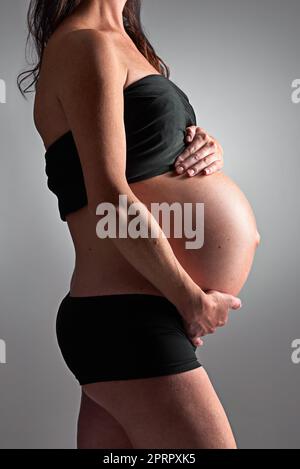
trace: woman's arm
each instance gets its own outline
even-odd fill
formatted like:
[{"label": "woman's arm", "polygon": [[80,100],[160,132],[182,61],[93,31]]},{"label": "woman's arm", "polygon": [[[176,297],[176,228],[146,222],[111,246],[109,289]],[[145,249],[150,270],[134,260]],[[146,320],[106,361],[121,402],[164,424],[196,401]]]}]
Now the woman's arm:
[{"label": "woman's arm", "polygon": [[[94,30],[69,32],[64,42],[64,50],[60,52],[58,68],[60,72],[58,87],[58,96],[73,134],[79,154],[86,187],[89,209],[96,219],[96,207],[102,202],[111,203],[115,207],[118,219],[117,225],[124,219],[126,214],[119,211],[119,194],[127,195],[128,205],[141,202],[132,191],[126,180],[126,138],[123,114],[123,87],[126,76],[126,68],[121,65],[112,40]],[[181,266],[174,254],[168,240],[162,236],[162,232],[154,217],[147,209],[143,216],[149,219],[144,221],[150,230],[150,222],[157,230],[160,238],[114,238],[110,238],[124,257],[145,277],[154,285],[172,302],[177,306],[182,307],[182,302],[188,291],[197,287],[191,278]]]},{"label": "woman's arm", "polygon": [[[88,207],[96,222],[96,208],[100,202],[109,202],[115,207],[117,215],[117,227],[126,215],[119,207],[119,194],[126,195],[129,204],[141,202],[132,191],[126,180],[126,137],[123,116],[123,88],[128,70],[121,63],[112,40],[103,33],[93,30],[83,30],[69,33],[65,37],[63,47],[58,51],[57,64],[58,76],[57,93],[75,140],[82,167],[88,199]],[[123,238],[110,238],[116,247],[131,265],[146,278],[187,317],[190,312],[189,308],[193,303],[193,311],[201,309],[206,296],[179,263],[168,241],[156,220],[144,206],[143,220],[150,234],[151,226],[155,227],[158,238],[149,237],[133,239],[129,237]]]}]

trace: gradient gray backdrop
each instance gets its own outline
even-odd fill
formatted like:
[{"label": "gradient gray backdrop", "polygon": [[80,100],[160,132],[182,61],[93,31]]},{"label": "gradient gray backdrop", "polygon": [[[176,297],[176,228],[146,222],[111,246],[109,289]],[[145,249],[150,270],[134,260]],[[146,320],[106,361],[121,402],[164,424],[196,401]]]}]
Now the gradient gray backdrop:
[{"label": "gradient gray backdrop", "polygon": [[[198,349],[198,357],[207,370],[231,421],[240,448],[300,448],[299,422],[300,365],[291,362],[291,341],[300,337],[299,300],[299,169],[300,149],[299,128],[300,106],[291,102],[291,82],[300,76],[300,29],[300,0],[144,0],[142,17],[145,28],[157,52],[171,67],[171,77],[189,96],[197,115],[197,123],[218,139],[224,147],[225,172],[238,183],[252,204],[262,238],[248,282],[241,292],[243,307],[240,311],[232,311],[228,325],[205,339],[205,346]],[[77,412],[80,398],[80,388],[62,360],[55,338],[54,322],[58,304],[67,291],[74,260],[74,253],[67,225],[59,219],[56,198],[47,188],[44,170],[44,146],[33,125],[32,112],[33,94],[26,103],[19,93],[15,83],[16,75],[24,68],[25,22],[28,0],[3,0],[0,7],[0,77],[7,82],[7,104],[0,104],[1,168],[0,172],[1,258],[0,297],[1,302],[0,337],[7,343],[7,364],[0,364],[1,393],[0,406],[0,448],[74,448]]]}]

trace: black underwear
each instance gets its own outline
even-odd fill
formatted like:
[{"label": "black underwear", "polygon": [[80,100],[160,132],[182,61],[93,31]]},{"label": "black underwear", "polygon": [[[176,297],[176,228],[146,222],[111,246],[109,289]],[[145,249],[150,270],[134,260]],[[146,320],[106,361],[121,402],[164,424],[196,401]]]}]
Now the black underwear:
[{"label": "black underwear", "polygon": [[71,297],[69,291],[60,303],[56,319],[56,330],[58,343],[65,362],[81,385],[101,381],[120,380],[153,377],[177,373],[201,367],[195,353],[196,348],[186,334],[181,315],[173,304],[163,296],[159,296],[147,294],[122,294],[80,297]]}]

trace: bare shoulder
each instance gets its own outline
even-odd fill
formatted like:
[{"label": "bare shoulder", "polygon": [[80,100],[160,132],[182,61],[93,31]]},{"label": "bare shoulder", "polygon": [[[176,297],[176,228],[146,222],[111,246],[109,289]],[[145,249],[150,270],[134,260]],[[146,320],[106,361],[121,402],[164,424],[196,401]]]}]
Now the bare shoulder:
[{"label": "bare shoulder", "polygon": [[85,52],[92,51],[96,52],[101,49],[104,52],[109,52],[110,49],[111,54],[116,54],[117,50],[112,35],[106,32],[100,31],[93,29],[79,29],[70,31],[57,38],[55,44],[57,51],[61,56],[65,56],[76,51],[81,54]]},{"label": "bare shoulder", "polygon": [[57,72],[62,79],[65,75],[67,81],[71,76],[74,81],[83,79],[88,80],[93,77],[97,79],[108,80],[120,85],[125,85],[128,70],[121,59],[117,42],[110,33],[94,30],[96,29],[79,29],[68,32],[53,40],[49,48],[49,53],[55,57],[55,67]]}]

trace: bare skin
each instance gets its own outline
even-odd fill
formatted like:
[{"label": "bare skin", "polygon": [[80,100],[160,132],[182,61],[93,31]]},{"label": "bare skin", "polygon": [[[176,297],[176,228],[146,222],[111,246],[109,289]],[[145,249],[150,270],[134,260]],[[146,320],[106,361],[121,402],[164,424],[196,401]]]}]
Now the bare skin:
[{"label": "bare skin", "polygon": [[[84,168],[91,204],[67,216],[67,221],[74,244],[77,259],[69,290],[72,296],[84,296],[120,293],[148,293],[166,296],[174,302],[186,320],[187,331],[194,337],[214,332],[215,328],[227,322],[229,308],[236,309],[233,297],[239,293],[248,276],[259,239],[254,216],[248,201],[234,182],[221,172],[206,176],[198,175],[191,178],[166,174],[132,184],[127,189],[125,181],[105,179],[104,164],[95,161],[90,173]],[[78,447],[141,448],[235,448],[236,444],[228,420],[206,372],[203,368],[168,376],[135,380],[94,383],[82,387],[83,396],[78,425]],[[46,147],[71,128],[80,143],[85,144],[79,133],[81,128],[94,129],[94,137],[103,129],[103,139],[98,149],[94,146],[93,153],[100,153],[103,147],[123,149],[125,136],[118,133],[119,125],[108,128],[104,120],[95,128],[95,117],[76,115],[69,104],[65,82],[69,84],[68,65],[62,66],[66,58],[61,50],[64,44],[65,54],[73,55],[74,61],[79,60],[82,42],[92,44],[99,42],[104,53],[108,39],[121,64],[117,78],[115,72],[107,79],[109,84],[115,79],[125,87],[146,75],[157,72],[138,51],[123,29],[121,15],[125,1],[88,0],[82,3],[81,8],[63,22],[50,39],[46,49],[36,96],[34,112],[35,123]],[[113,200],[114,193],[93,193],[92,175],[97,175],[100,187],[117,188],[116,193],[129,193],[148,206],[152,201],[167,202],[204,202],[206,207],[205,220],[205,245],[199,250],[184,249],[185,238],[168,240],[169,244],[160,248],[168,260],[175,254],[184,286],[177,295],[175,286],[180,284],[167,271],[165,284],[162,271],[158,284],[150,280],[151,272],[140,270],[130,257],[130,248],[120,247],[109,239],[101,240],[95,236],[96,217],[94,209],[99,200]],[[216,313],[212,324],[198,319],[196,312],[201,302],[202,310]],[[117,175],[122,173],[122,154],[116,152],[116,161],[110,162]],[[116,105],[112,112],[121,115],[122,108]],[[107,68],[115,66],[107,58]],[[186,315],[187,310],[195,312],[192,316]],[[111,128],[116,129],[115,135],[110,135]],[[122,102],[120,94],[115,103]],[[76,104],[76,93],[71,98]],[[92,98],[88,107],[93,108]]]},{"label": "bare skin", "polygon": [[[153,378],[130,380],[89,384],[85,386],[85,391],[91,400],[97,403],[116,420],[108,422],[109,430],[115,424],[116,435],[112,442],[116,447],[127,448],[164,448],[168,449],[185,448],[235,449],[236,445],[233,433],[224,410],[204,368],[197,369],[173,375]],[[102,416],[99,412],[99,426],[101,430],[101,421],[107,421],[109,417],[102,411]],[[84,440],[81,433],[78,445],[84,445]],[[128,446],[121,428],[123,429],[130,442]],[[118,444],[115,438],[119,438]],[[102,438],[100,444],[104,444]],[[95,443],[99,446],[99,440]]]}]

